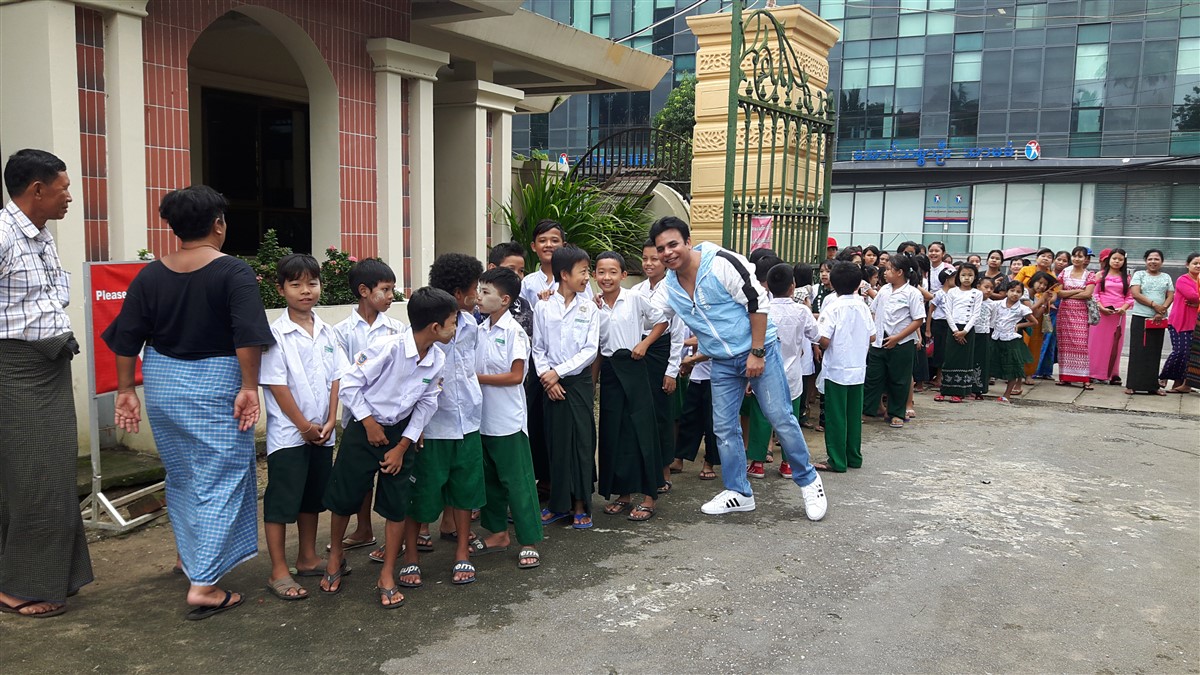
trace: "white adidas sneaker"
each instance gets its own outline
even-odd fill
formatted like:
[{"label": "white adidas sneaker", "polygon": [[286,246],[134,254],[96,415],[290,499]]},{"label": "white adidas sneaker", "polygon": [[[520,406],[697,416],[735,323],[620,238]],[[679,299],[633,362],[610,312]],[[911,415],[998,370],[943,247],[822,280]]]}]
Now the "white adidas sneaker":
[{"label": "white adidas sneaker", "polygon": [[817,475],[816,480],[807,486],[801,487],[801,492],[805,507],[806,517],[811,521],[819,521],[825,516],[828,508],[827,500],[820,475]]},{"label": "white adidas sneaker", "polygon": [[702,505],[701,512],[710,515],[718,515],[736,512],[743,512],[754,511],[756,507],[754,496],[745,496],[735,491],[729,490],[724,490],[708,502]]}]

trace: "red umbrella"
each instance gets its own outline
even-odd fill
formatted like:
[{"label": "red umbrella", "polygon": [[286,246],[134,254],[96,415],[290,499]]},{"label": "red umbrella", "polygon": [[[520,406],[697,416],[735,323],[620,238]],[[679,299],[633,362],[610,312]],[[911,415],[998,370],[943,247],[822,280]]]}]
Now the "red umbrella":
[{"label": "red umbrella", "polygon": [[1006,249],[1002,250],[1003,259],[1006,260],[1022,257],[1036,252],[1039,249],[1028,247],[1014,247]]}]

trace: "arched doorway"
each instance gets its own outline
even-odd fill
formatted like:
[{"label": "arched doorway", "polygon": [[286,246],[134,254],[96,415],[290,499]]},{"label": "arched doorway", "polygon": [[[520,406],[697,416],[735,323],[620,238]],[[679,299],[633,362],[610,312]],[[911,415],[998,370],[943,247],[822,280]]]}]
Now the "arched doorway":
[{"label": "arched doorway", "polygon": [[188,55],[191,167],[195,182],[204,182],[226,195],[230,202],[228,217],[232,225],[225,249],[232,254],[253,254],[266,231],[276,230],[281,244],[303,253],[339,242],[338,140],[337,95],[332,75],[317,49],[303,29],[281,14],[264,8],[247,6],[220,16],[200,34]]}]

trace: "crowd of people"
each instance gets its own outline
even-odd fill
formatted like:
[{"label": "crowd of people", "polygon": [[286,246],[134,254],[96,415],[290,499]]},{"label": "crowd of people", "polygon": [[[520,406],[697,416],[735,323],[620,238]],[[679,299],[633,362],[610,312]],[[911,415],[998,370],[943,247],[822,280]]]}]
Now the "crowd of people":
[{"label": "crowd of people", "polygon": [[[1144,253],[1145,268],[1130,276],[1124,249],[1102,250],[1100,272],[1090,271],[1091,250],[1038,251],[1033,262],[1006,270],[1000,250],[954,262],[942,243],[905,242],[892,254],[872,246],[839,248],[831,237],[826,260],[816,268],[784,261],[766,248],[744,256],[707,242],[693,244],[687,223],[669,216],[654,222],[642,251],[643,283],[626,288],[630,262],[614,251],[591,256],[566,241],[564,228],[550,219],[537,223],[530,245],[539,265],[526,275],[526,247],[515,241],[492,246],[486,263],[464,254],[441,254],[429,269],[429,284],[408,297],[405,324],[389,316],[397,275],[381,260],[358,261],[348,277],[358,302],[345,320],[330,326],[313,311],[322,293],[321,267],[307,254],[280,259],[276,285],[288,309],[268,324],[254,274],[243,261],[220,252],[228,232],[225,198],[204,185],[167,193],[159,211],[180,241],[177,250],[147,265],[129,287],[121,313],[101,337],[118,357],[117,427],[138,433],[143,409],[135,385],[137,358],[142,356],[147,415],[167,474],[167,497],[192,621],[240,606],[244,596],[218,586],[223,575],[258,552],[254,430],[265,398],[267,474],[263,516],[270,566],[266,588],[283,602],[310,597],[296,577],[319,577],[319,592],[336,595],[346,585],[348,549],[371,548],[368,558],[381,564],[375,586],[381,608],[396,609],[424,582],[421,554],[434,550],[433,523],[455,550],[449,580],[459,586],[478,581],[474,558],[515,548],[519,569],[539,567],[544,528],[560,522],[576,530],[592,529],[598,516],[652,522],[673,490],[673,479],[704,451],[699,480],[722,480],[724,489],[700,507],[703,514],[718,515],[756,509],[751,480],[763,478],[779,447],[778,473],[797,484],[808,520],[824,519],[828,506],[820,473],[862,468],[862,423],[877,417],[898,430],[916,416],[913,396],[931,388],[936,402],[982,400],[994,381],[1005,387],[996,400],[1009,404],[1033,378],[1058,376],[1062,386],[1122,385],[1135,392],[1187,393],[1200,372],[1194,347],[1200,256],[1190,255],[1187,272],[1172,286],[1157,249]],[[14,371],[16,396],[51,378],[58,408],[69,404],[69,360],[74,344],[64,315],[67,291],[45,222],[63,216],[70,200],[64,165],[50,154],[23,150],[6,165],[5,182],[13,199],[0,216],[0,372]],[[33,426],[0,437],[1,496],[0,611],[42,618],[65,612],[66,598],[92,579],[77,504],[59,494],[51,506],[31,498],[23,477],[66,481],[60,446],[46,458],[12,450],[20,443],[69,445],[73,468],[74,430],[64,439],[65,407],[54,429]],[[30,514],[48,508],[61,522],[49,551],[31,550]],[[802,427],[822,432],[827,460],[812,463]],[[1128,313],[1133,313],[1126,380],[1117,373]],[[330,540],[323,559],[317,541],[319,513],[331,513]],[[296,557],[287,559],[287,529],[296,524]],[[38,277],[18,294],[12,292],[22,270]],[[1165,333],[1171,334],[1172,354],[1158,372]],[[372,511],[385,521],[382,545],[372,525]],[[26,361],[40,363],[37,373],[15,373]],[[52,569],[37,566],[49,554],[58,556]],[[14,398],[14,414],[31,412]]]}]

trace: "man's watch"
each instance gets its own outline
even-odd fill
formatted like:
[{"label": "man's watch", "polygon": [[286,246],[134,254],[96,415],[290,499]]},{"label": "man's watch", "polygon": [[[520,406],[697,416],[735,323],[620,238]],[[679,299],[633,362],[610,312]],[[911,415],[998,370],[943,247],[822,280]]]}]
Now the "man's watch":
[{"label": "man's watch", "polygon": [[760,358],[765,358],[766,352],[765,348],[750,348],[750,354],[755,357]]}]

